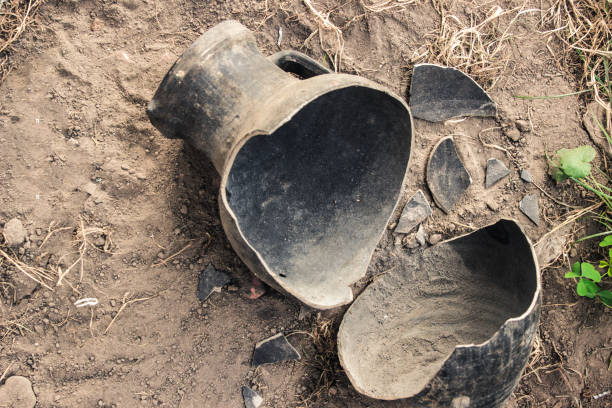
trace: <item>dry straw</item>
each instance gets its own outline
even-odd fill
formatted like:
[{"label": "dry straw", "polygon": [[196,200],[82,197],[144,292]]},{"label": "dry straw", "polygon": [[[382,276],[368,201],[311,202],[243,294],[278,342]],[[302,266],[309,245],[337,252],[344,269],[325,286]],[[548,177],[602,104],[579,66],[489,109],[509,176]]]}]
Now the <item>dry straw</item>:
[{"label": "dry straw", "polygon": [[470,75],[481,84],[488,88],[492,88],[505,71],[510,60],[508,46],[513,36],[512,29],[516,22],[525,14],[540,11],[535,9],[525,9],[525,5],[505,11],[500,6],[494,5],[484,12],[477,8],[474,12],[469,14],[467,21],[452,13],[448,8],[449,3],[441,0],[431,0],[440,16],[440,24],[437,31],[427,35],[428,43],[414,54],[412,63],[427,62],[436,63],[457,68]]},{"label": "dry straw", "polygon": [[9,59],[8,53],[11,49],[14,42],[23,34],[27,27],[32,21],[37,10],[43,0],[0,0],[0,83],[2,82],[10,70]]},{"label": "dry straw", "polygon": [[553,28],[544,34],[553,34],[567,46],[563,58],[566,64],[575,68],[583,88],[590,89],[594,100],[598,102],[606,111],[606,127],[611,130],[612,102],[612,40],[612,3],[608,0],[554,0],[552,5],[543,17],[544,22],[549,24]]}]

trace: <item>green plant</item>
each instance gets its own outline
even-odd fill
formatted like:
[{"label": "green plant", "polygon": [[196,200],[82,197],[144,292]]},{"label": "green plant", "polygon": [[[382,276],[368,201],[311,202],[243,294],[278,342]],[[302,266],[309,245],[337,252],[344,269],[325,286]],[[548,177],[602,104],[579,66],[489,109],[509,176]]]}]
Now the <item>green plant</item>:
[{"label": "green plant", "polygon": [[[608,307],[612,307],[612,292],[607,289],[603,289],[597,284],[603,284],[604,278],[612,278],[612,247],[612,229],[612,220],[608,216],[608,211],[612,211],[612,189],[601,183],[593,176],[591,163],[597,154],[591,146],[582,146],[572,149],[562,149],[558,150],[552,160],[548,158],[550,165],[549,173],[558,183],[569,179],[594,193],[604,204],[607,209],[597,216],[597,220],[605,227],[605,231],[582,238],[581,240],[604,236],[599,244],[600,248],[608,248],[608,257],[599,262],[598,268],[606,270],[601,275],[590,262],[577,262],[572,265],[572,269],[565,274],[565,278],[578,278],[576,291],[579,296],[588,297],[592,299],[597,298]],[[603,175],[609,180],[611,179],[600,170]]]}]

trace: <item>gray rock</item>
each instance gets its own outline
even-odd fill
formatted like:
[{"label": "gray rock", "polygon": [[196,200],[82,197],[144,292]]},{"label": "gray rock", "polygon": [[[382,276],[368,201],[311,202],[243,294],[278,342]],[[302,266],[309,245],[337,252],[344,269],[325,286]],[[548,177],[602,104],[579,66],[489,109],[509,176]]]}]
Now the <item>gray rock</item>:
[{"label": "gray rock", "polygon": [[291,360],[299,360],[301,357],[297,351],[287,340],[283,333],[279,333],[256,344],[252,360],[252,365],[256,367],[263,364],[267,364]]},{"label": "gray rock", "polygon": [[521,140],[522,136],[521,132],[514,126],[511,126],[504,128],[503,131],[506,137],[515,142],[517,142]]},{"label": "gray rock", "polygon": [[13,218],[5,224],[3,231],[4,238],[7,245],[11,247],[16,247],[21,245],[25,240],[27,233],[21,221],[17,218]]},{"label": "gray rock", "polygon": [[426,177],[428,186],[436,203],[444,212],[449,213],[451,209],[471,184],[471,177],[465,168],[458,154],[452,137],[450,136],[440,140],[433,150],[427,165],[427,172]]},{"label": "gray rock", "polygon": [[427,236],[423,227],[423,225],[419,225],[419,227],[415,237],[416,241],[418,242],[420,246],[424,246],[426,243]]},{"label": "gray rock", "polygon": [[431,64],[418,64],[414,67],[410,93],[410,107],[414,117],[434,122],[443,121],[454,117],[465,116],[479,116],[484,117],[496,115],[496,106],[487,93],[474,81],[464,73],[454,68]]},{"label": "gray rock", "polygon": [[486,174],[485,179],[485,187],[489,188],[498,182],[502,179],[508,176],[510,172],[506,165],[498,159],[494,158],[490,158],[487,162]]},{"label": "gray rock", "polygon": [[13,271],[8,273],[8,279],[14,291],[14,298],[18,301],[31,297],[35,291],[39,288],[39,284],[20,271]]},{"label": "gray rock", "polygon": [[539,213],[538,196],[535,194],[527,194],[521,201],[519,205],[520,210],[531,220],[534,224],[539,225]]},{"label": "gray rock", "polygon": [[523,180],[526,182],[531,183],[533,182],[533,178],[530,172],[526,169],[522,169],[521,172],[520,176],[522,180]]},{"label": "gray rock", "polygon": [[242,386],[242,392],[245,408],[259,408],[263,402],[263,398],[256,392],[251,389],[251,388],[247,386]]},{"label": "gray rock", "polygon": [[520,132],[522,132],[527,133],[531,131],[531,125],[529,121],[523,120],[516,120],[515,122],[516,126]]},{"label": "gray rock", "polygon": [[408,233],[419,224],[432,214],[432,210],[422,191],[418,190],[410,199],[405,206],[402,213],[398,224],[395,230],[396,233]]},{"label": "gray rock", "polygon": [[12,376],[7,379],[4,385],[0,386],[0,407],[13,408],[33,408],[36,404],[36,398],[30,382],[27,378],[19,376]]},{"label": "gray rock", "polygon": [[200,274],[199,279],[197,297],[204,302],[213,292],[220,292],[222,288],[230,282],[230,278],[228,274],[218,270],[210,263]]}]

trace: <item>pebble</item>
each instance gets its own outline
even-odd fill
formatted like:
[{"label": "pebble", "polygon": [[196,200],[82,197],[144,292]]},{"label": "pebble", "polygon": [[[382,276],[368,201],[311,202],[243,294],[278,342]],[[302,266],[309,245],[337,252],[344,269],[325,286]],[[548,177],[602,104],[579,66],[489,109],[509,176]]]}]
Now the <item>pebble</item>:
[{"label": "pebble", "polygon": [[12,376],[7,379],[4,385],[0,386],[0,407],[21,408],[33,408],[36,404],[36,398],[32,389],[32,384],[27,378],[19,376]]},{"label": "pebble", "polygon": [[438,243],[442,240],[442,235],[437,233],[431,235],[428,240],[431,245],[434,245]]},{"label": "pebble", "polygon": [[492,200],[488,200],[486,203],[487,206],[491,211],[496,212],[499,210],[499,203],[496,201]]},{"label": "pebble", "polygon": [[129,171],[130,169],[130,167],[126,164],[121,164],[121,169],[124,170]]},{"label": "pebble", "polygon": [[509,127],[505,128],[504,127],[503,133],[504,131],[505,136],[512,140],[512,141],[517,142],[521,140],[522,136],[520,132],[516,127],[512,126]]},{"label": "pebble", "polygon": [[187,215],[188,211],[188,209],[186,205],[182,205],[180,208],[180,213],[184,215]]},{"label": "pebble", "polygon": [[516,126],[520,132],[522,132],[527,133],[531,131],[531,126],[529,121],[523,120],[516,120],[515,122]]},{"label": "pebble", "polygon": [[22,244],[25,240],[27,234],[25,229],[21,221],[17,218],[13,218],[6,223],[3,230],[3,234],[5,239],[6,244],[11,247],[16,247]]}]

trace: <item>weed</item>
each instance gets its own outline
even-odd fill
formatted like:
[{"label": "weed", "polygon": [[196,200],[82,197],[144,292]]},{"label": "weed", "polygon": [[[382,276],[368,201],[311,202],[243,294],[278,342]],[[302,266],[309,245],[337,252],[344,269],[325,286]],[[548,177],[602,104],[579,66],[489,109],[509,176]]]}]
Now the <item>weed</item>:
[{"label": "weed", "polygon": [[[592,175],[591,161],[595,158],[595,150],[590,146],[581,146],[573,149],[561,149],[557,151],[553,159],[549,159],[550,166],[549,173],[558,183],[570,179],[593,193],[604,203],[606,210],[597,216],[597,220],[607,228],[604,232],[582,238],[582,240],[600,236],[604,237],[599,246],[603,248],[612,247],[612,220],[607,215],[612,209],[612,189],[601,183]],[[565,278],[578,278],[576,289],[578,295],[593,299],[597,298],[608,307],[612,307],[612,292],[599,286],[604,278],[612,278],[612,248],[609,248],[607,258],[599,262],[598,268],[606,270],[602,275],[590,262],[575,262],[570,271],[565,274]]]}]

